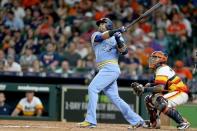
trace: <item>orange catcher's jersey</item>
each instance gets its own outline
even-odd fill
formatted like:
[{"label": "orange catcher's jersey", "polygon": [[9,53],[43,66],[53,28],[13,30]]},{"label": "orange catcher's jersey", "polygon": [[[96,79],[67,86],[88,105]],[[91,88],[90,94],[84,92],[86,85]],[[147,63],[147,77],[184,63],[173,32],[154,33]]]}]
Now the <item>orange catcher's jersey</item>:
[{"label": "orange catcher's jersey", "polygon": [[165,65],[166,66],[162,66],[156,69],[155,76],[155,77],[154,83],[156,84],[160,84],[165,85],[165,90],[168,90],[170,92],[175,91],[179,91],[186,92],[186,93],[189,91],[188,87],[184,84],[180,77],[176,75],[176,74],[169,66]]}]

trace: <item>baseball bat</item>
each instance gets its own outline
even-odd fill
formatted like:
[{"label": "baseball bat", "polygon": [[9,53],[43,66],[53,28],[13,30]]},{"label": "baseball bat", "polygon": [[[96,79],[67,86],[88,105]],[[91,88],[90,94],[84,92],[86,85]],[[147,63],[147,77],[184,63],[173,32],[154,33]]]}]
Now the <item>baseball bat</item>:
[{"label": "baseball bat", "polygon": [[194,74],[195,74],[197,66],[196,67],[197,64],[194,64],[194,68],[192,72]]},{"label": "baseball bat", "polygon": [[145,17],[152,13],[154,11],[161,7],[163,3],[161,2],[159,2],[151,8],[141,15],[131,23],[125,27],[127,31],[127,29],[128,29],[135,24]]}]

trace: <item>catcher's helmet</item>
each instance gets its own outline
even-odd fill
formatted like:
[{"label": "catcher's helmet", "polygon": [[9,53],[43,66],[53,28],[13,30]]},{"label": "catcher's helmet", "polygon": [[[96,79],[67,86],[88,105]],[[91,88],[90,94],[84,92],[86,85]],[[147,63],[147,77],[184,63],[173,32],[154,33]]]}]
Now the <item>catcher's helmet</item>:
[{"label": "catcher's helmet", "polygon": [[112,30],[113,28],[113,22],[108,18],[102,18],[96,22],[96,25],[99,26],[101,22],[102,23],[106,23],[106,26],[107,30]]},{"label": "catcher's helmet", "polygon": [[168,58],[167,54],[162,52],[163,51],[154,51],[149,58],[149,68],[153,68],[153,69],[157,68],[160,64],[166,63]]}]

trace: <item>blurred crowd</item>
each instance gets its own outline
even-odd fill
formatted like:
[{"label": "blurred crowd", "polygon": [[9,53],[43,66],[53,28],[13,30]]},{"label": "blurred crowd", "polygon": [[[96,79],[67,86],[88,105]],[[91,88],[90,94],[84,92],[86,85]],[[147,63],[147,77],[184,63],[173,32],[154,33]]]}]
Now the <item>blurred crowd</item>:
[{"label": "blurred crowd", "polygon": [[[103,17],[107,17],[113,20],[115,29],[123,25],[127,25],[152,6],[158,2],[157,0],[72,0],[1,0],[0,11],[0,71],[25,72],[33,72],[37,73],[44,72],[49,72],[62,74],[64,77],[75,76],[82,76],[96,68],[94,61],[94,56],[91,50],[90,37],[92,33],[97,29],[95,21]],[[192,54],[197,47],[197,0],[169,0],[167,4],[148,17],[137,24],[130,30],[123,35],[127,43],[130,52],[125,56],[120,56],[120,66],[122,70],[121,78],[132,79],[147,79],[151,74],[147,68],[148,66],[148,56],[155,50],[161,50],[167,52],[169,56],[169,64],[175,68],[175,60],[180,61],[191,71],[194,64],[194,58]]]}]

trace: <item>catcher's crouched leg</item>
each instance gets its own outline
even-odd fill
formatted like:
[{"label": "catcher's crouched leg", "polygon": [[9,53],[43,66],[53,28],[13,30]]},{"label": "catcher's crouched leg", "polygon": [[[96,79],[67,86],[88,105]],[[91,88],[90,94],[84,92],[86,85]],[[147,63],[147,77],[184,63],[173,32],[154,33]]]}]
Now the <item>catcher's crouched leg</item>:
[{"label": "catcher's crouched leg", "polygon": [[150,120],[146,121],[145,120],[146,126],[144,127],[149,128],[154,128],[159,129],[160,127],[160,122],[159,113],[152,102],[152,97],[153,99],[154,95],[148,95],[145,97],[145,101],[146,107],[150,116]]},{"label": "catcher's crouched leg", "polygon": [[179,124],[178,127],[178,129],[185,129],[189,127],[190,125],[191,124],[183,119],[183,118],[175,108],[169,107],[168,106],[168,100],[162,96],[158,96],[155,101],[155,108],[158,110],[162,112],[166,115],[172,119],[177,123]]}]

